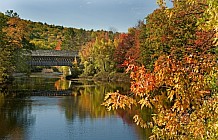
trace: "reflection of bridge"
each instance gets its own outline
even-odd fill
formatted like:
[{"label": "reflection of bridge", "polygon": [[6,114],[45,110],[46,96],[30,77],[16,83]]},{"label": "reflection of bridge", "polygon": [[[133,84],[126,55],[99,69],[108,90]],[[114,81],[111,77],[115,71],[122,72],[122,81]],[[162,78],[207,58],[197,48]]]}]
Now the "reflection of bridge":
[{"label": "reflection of bridge", "polygon": [[73,63],[72,63],[75,59],[79,58],[78,53],[79,52],[73,51],[69,51],[63,50],[59,51],[55,50],[36,50],[31,52],[31,60],[29,62],[30,65],[33,66],[72,66]]},{"label": "reflection of bridge", "polygon": [[77,96],[82,94],[78,91],[80,90],[76,91],[73,91],[69,89],[66,90],[58,90],[60,91],[54,90],[17,90],[13,91],[12,89],[13,94],[14,93],[20,94],[19,93],[23,95],[34,96]]},{"label": "reflection of bridge", "polygon": [[30,95],[33,96],[71,96],[72,95],[72,91],[70,90],[63,90],[57,91],[55,90],[51,91],[53,90],[50,90],[46,91],[34,91],[30,92]]}]

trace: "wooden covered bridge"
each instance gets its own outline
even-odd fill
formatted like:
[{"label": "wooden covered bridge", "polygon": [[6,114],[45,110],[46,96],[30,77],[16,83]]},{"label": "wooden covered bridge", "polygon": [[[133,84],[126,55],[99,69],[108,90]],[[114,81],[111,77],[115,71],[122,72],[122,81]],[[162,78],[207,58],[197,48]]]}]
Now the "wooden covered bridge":
[{"label": "wooden covered bridge", "polygon": [[58,50],[34,50],[36,51],[31,51],[31,58],[29,62],[29,65],[34,66],[72,66],[76,58],[77,62],[79,58],[78,52],[76,51]]}]

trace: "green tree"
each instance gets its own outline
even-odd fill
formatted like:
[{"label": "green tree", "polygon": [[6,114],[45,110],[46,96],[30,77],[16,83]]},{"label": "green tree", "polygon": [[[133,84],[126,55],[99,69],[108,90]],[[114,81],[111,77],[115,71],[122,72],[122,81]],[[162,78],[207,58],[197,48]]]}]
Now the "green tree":
[{"label": "green tree", "polygon": [[92,41],[84,46],[83,47],[80,52],[81,60],[84,66],[84,74],[92,75],[103,72],[111,72],[114,70],[114,66],[115,64],[113,60],[113,55],[115,48],[113,41],[109,39],[107,35],[103,34],[102,37],[96,37],[96,41]]},{"label": "green tree", "polygon": [[13,51],[13,63],[17,72],[29,72],[30,69],[29,68],[26,62],[29,59],[27,55],[23,55],[31,52],[28,51],[34,49],[35,46],[31,43],[30,42],[30,38],[32,34],[32,31],[27,22],[19,18],[19,16],[15,13],[12,12],[14,11],[10,11],[10,17],[8,17],[7,24],[8,25],[4,28],[4,32],[5,32],[9,42],[12,47],[13,45],[14,50]]},{"label": "green tree", "polygon": [[110,40],[102,39],[96,39],[96,41],[93,47],[93,59],[95,67],[96,70],[100,72],[111,72],[113,70],[114,66],[114,64],[112,60],[114,48],[113,42],[109,39]]},{"label": "green tree", "polygon": [[7,37],[6,36],[6,32],[5,34],[4,29],[7,25],[7,17],[2,13],[0,13],[0,53],[1,51],[0,56],[0,84],[1,84],[7,81],[13,70],[12,55],[14,49],[13,48],[10,44]]},{"label": "green tree", "polygon": [[12,10],[8,10],[5,12],[5,16],[6,15],[10,17],[15,17],[19,18],[19,15],[15,12]]},{"label": "green tree", "polygon": [[91,40],[91,33],[90,31],[86,31],[83,29],[68,28],[66,31],[66,32],[64,36],[63,45],[63,49],[67,50],[71,50],[78,51],[82,45],[84,45]]}]

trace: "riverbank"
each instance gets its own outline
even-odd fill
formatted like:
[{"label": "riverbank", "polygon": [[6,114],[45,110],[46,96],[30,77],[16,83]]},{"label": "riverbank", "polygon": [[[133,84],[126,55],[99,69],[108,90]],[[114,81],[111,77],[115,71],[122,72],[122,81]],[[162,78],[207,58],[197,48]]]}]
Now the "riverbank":
[{"label": "riverbank", "polygon": [[130,82],[130,79],[129,74],[123,73],[112,73],[106,72],[102,72],[100,73],[99,73],[94,76],[79,76],[80,79],[91,79],[95,81],[99,81],[110,82]]},{"label": "riverbank", "polygon": [[[123,73],[117,73],[113,72],[113,73],[106,72],[102,72],[100,73],[99,73],[94,76],[86,76],[82,75],[80,76],[76,76],[76,77],[72,75],[71,77],[71,75],[64,77],[68,80],[80,79],[83,80],[85,79],[86,80],[100,81],[107,82],[125,82],[129,83],[130,81],[130,79],[129,74]],[[62,73],[56,72],[47,73],[41,72],[36,72],[35,74],[35,72],[30,74],[29,75],[24,73],[14,73],[13,75],[14,79],[16,77],[42,77],[53,78],[57,78],[61,77]]]}]

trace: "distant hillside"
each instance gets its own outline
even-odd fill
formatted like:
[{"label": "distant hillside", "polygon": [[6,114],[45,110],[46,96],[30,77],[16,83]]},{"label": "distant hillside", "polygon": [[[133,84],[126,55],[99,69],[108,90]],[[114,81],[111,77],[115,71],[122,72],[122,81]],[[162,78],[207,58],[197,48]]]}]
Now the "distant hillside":
[{"label": "distant hillside", "polygon": [[49,25],[45,23],[44,24],[40,22],[35,22],[27,21],[28,25],[30,28],[32,32],[30,39],[30,43],[32,43],[35,45],[36,49],[56,49],[54,48],[65,50],[78,50],[80,46],[91,40],[92,31],[86,31],[83,29],[68,28],[61,26]]},{"label": "distant hillside", "polygon": [[13,12],[14,11],[7,11],[5,15],[9,17],[8,22],[9,20],[8,26],[9,30],[15,32],[11,35],[13,36],[14,33],[17,34],[21,33],[23,37],[21,38],[25,38],[29,43],[33,45],[35,49],[48,49],[75,50],[79,50],[81,46],[94,39],[100,34],[105,33],[109,34],[112,38],[114,37],[114,33],[111,31],[105,31],[101,30],[97,31],[81,29],[62,27],[64,26],[49,25],[46,23],[37,22],[33,22],[29,20],[24,20],[19,18],[18,14]]},{"label": "distant hillside", "polygon": [[[32,32],[32,34],[30,38],[30,43],[32,43],[35,45],[36,49],[52,49],[71,50],[79,50],[82,45],[86,45],[85,44],[93,39],[95,39],[98,34],[104,33],[108,31],[102,31],[104,30],[98,31],[88,30],[88,31],[83,29],[69,28],[61,26],[49,25],[45,23],[44,24],[40,22],[35,22],[27,21],[28,25],[30,28]],[[112,35],[110,36],[113,36],[113,32],[111,31],[107,32]]]}]

